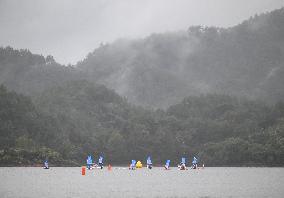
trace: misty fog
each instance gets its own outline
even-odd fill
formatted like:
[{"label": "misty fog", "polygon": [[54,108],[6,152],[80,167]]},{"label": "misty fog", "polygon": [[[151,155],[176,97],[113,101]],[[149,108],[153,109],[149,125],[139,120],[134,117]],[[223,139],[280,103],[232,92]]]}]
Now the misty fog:
[{"label": "misty fog", "polygon": [[121,1],[101,0],[85,0],[81,1],[71,0],[27,0],[23,1],[19,0],[0,0],[0,44],[3,46],[12,46],[16,48],[27,48],[36,53],[46,55],[53,55],[58,62],[64,64],[74,64],[78,61],[82,60],[89,52],[100,46],[101,43],[110,43],[119,38],[139,38],[147,36],[153,33],[162,33],[166,31],[175,31],[184,30],[193,25],[227,27],[236,25],[246,19],[253,15],[269,11],[283,6],[283,0],[220,0],[216,1],[208,0],[197,1],[193,0],[125,0]]}]

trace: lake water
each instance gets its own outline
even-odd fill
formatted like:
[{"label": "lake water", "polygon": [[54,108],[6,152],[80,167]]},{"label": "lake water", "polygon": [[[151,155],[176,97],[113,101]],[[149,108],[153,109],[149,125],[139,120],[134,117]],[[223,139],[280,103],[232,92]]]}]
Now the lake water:
[{"label": "lake water", "polygon": [[52,167],[48,171],[41,168],[10,168],[0,168],[0,198],[61,198],[65,197],[88,198],[97,197],[101,198],[108,197],[194,197],[211,198],[211,197],[252,198],[270,197],[284,198],[284,168],[207,168],[199,170],[192,170],[180,171],[174,168],[168,171],[166,171],[161,168],[155,168],[151,170],[143,169],[132,171],[126,169],[115,167],[110,171],[106,169],[100,170],[98,169],[90,171],[86,170],[86,176],[81,176],[81,167],[63,168],[59,168]]}]

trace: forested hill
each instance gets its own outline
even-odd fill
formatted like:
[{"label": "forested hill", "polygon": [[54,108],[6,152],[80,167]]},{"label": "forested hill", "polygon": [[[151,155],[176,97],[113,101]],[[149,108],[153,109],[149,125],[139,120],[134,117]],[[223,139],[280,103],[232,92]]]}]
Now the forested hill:
[{"label": "forested hill", "polygon": [[59,85],[64,82],[69,81],[83,79],[84,75],[72,66],[65,66],[61,65],[54,60],[52,56],[43,57],[42,55],[32,54],[29,50],[25,49],[17,50],[10,47],[0,47],[0,84],[4,84],[6,86],[10,89],[27,95],[34,95],[40,93],[46,89],[54,86]]},{"label": "forested hill", "polygon": [[120,94],[127,97],[132,103],[157,108],[165,108],[180,101],[185,97],[191,95],[198,95],[202,93],[212,93],[231,94],[241,96],[246,96],[253,99],[260,99],[270,102],[274,102],[280,99],[284,99],[284,51],[284,8],[271,12],[252,17],[238,25],[230,28],[203,27],[199,26],[191,27],[186,31],[160,34],[154,34],[143,39],[131,40],[122,39],[112,43],[103,45],[87,56],[85,60],[79,62],[77,66],[88,73],[93,80],[114,89]]},{"label": "forested hill", "polygon": [[131,40],[122,39],[110,44],[102,45],[75,66],[64,66],[59,64],[50,56],[36,55],[27,50],[16,50],[10,47],[0,48],[0,165],[28,165],[40,163],[47,158],[52,165],[80,165],[85,163],[86,155],[91,154],[97,156],[101,154],[105,157],[106,163],[127,165],[131,159],[144,160],[146,156],[151,155],[155,164],[161,164],[170,158],[175,166],[183,155],[189,159],[194,155],[207,165],[228,165],[232,166],[251,165],[284,166],[284,158],[284,8],[272,12],[253,17],[234,27],[226,29],[211,27],[191,27],[186,31],[152,35],[143,39]]},{"label": "forested hill", "polygon": [[45,57],[33,54],[27,50],[15,50],[10,47],[0,48],[0,82],[12,90],[29,95],[34,95],[43,91],[47,88],[59,85],[64,82],[75,80],[86,80],[104,85],[109,88],[114,89],[117,93],[126,98],[133,104],[154,108],[166,108],[181,101],[186,96],[197,96],[202,93],[214,93],[244,96],[253,99],[260,99],[266,102],[273,103],[284,99],[284,46],[284,8],[253,17],[232,28],[203,27],[199,26],[191,27],[186,31],[158,34],[154,34],[143,39],[130,40],[122,39],[112,43],[103,45],[96,49],[75,66],[64,66],[57,63],[52,56]]},{"label": "forested hill", "polygon": [[227,165],[231,166],[252,165],[284,166],[284,104],[280,102],[270,107],[260,102],[236,98],[224,95],[209,95],[189,97],[179,104],[172,106],[166,111],[159,110],[152,111],[130,105],[127,101],[103,86],[90,83],[86,81],[66,82],[60,86],[49,89],[39,96],[33,103],[28,97],[7,91],[6,87],[0,86],[0,165],[30,165],[39,164],[47,158],[52,165],[81,165],[85,163],[86,155],[91,154],[95,156],[104,155],[106,163],[126,165],[133,159],[145,161],[146,156],[151,155],[155,165],[163,164],[166,159],[171,159],[173,165],[177,164],[183,155],[189,160],[195,155],[201,162],[207,165]]}]

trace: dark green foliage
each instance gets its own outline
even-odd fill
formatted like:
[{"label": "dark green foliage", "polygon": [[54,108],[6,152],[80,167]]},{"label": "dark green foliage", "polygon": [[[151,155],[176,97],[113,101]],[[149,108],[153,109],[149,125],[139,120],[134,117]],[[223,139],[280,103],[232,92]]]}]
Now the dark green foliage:
[{"label": "dark green foliage", "polygon": [[196,154],[202,163],[209,165],[228,165],[232,166],[247,165],[271,165],[284,166],[284,106],[282,102],[269,106],[261,102],[224,95],[212,94],[185,98],[181,103],[170,107],[167,111],[159,110],[146,110],[140,107],[131,106],[127,101],[103,86],[90,83],[86,81],[67,82],[62,86],[51,88],[37,97],[34,105],[29,98],[12,92],[8,92],[5,87],[1,86],[0,91],[1,115],[0,113],[1,131],[0,165],[24,165],[41,163],[44,159],[49,158],[51,163],[59,165],[73,165],[85,163],[85,159],[88,154],[97,155],[103,155],[108,163],[117,164],[126,164],[132,159],[144,160],[148,155],[152,156],[155,164],[161,164],[167,159],[171,159],[173,163],[177,163],[181,156],[191,158]]},{"label": "dark green foliage", "polygon": [[38,112],[32,102],[28,97],[7,91],[7,90],[2,84],[0,87],[0,165],[25,165],[41,163],[46,159],[51,159],[54,164],[73,164],[75,163],[68,159],[64,161],[58,152],[52,149],[46,148],[48,146],[56,149],[60,142],[57,142],[58,134],[54,134],[58,131],[59,126],[55,119],[49,116],[44,115]]},{"label": "dark green foliage", "polygon": [[[283,46],[284,24],[283,8],[269,13],[254,17],[237,26],[226,29],[211,27],[192,27],[187,31],[177,33],[155,34],[140,40],[121,40],[108,45],[103,45],[97,49],[75,67],[65,67],[55,62],[52,56],[35,55],[27,50],[15,50],[9,47],[0,48],[0,83],[14,91],[9,91],[1,84],[0,89],[0,165],[25,165],[41,163],[48,158],[53,165],[73,165],[84,164],[87,154],[103,155],[108,163],[117,164],[128,164],[132,158],[144,161],[148,155],[152,156],[154,164],[161,164],[168,159],[172,159],[172,165],[179,162],[181,155],[191,159],[195,155],[207,165],[266,165],[284,166],[284,102],[275,102],[284,100],[284,80],[284,50]],[[129,104],[128,101],[145,106],[154,108],[147,109]],[[110,87],[127,98],[122,97],[106,87]]]},{"label": "dark green foliage", "polygon": [[27,95],[33,95],[41,92],[47,88],[51,87],[64,82],[76,79],[76,80],[80,80],[82,77],[81,72],[70,66],[66,67],[55,62],[52,56],[47,56],[46,58],[41,55],[33,54],[27,50],[16,50],[10,47],[4,48],[0,47],[0,84],[3,84],[9,88],[20,93]]},{"label": "dark green foliage", "polygon": [[121,39],[110,44],[102,45],[87,55],[85,59],[74,66],[64,66],[57,63],[52,56],[45,57],[33,54],[27,50],[15,50],[10,47],[0,48],[0,83],[6,85],[9,89],[32,96],[52,87],[69,81],[80,80],[86,80],[100,84],[113,89],[119,94],[125,97],[133,104],[154,108],[166,108],[181,101],[184,97],[210,93],[226,94],[255,99],[260,99],[271,104],[284,99],[283,85],[284,81],[284,38],[284,8],[272,11],[272,12],[254,16],[238,25],[230,28],[205,27],[197,26],[191,27],[186,31],[158,34],[154,34],[142,39],[131,40]]}]

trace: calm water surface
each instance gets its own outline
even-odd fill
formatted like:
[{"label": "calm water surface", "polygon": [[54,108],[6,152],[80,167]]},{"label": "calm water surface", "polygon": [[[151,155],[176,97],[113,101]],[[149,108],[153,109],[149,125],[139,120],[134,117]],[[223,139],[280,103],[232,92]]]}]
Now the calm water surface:
[{"label": "calm water surface", "polygon": [[109,197],[201,197],[205,198],[218,197],[239,197],[256,198],[267,197],[284,198],[284,168],[206,168],[202,170],[193,170],[181,171],[174,169],[166,171],[161,168],[155,168],[151,170],[143,169],[132,171],[126,169],[115,167],[112,171],[95,169],[97,170],[86,171],[86,176],[81,176],[81,168],[57,168],[53,167],[49,170],[45,170],[41,168],[0,168],[0,198],[55,198],[66,197],[85,198],[98,197],[100,198]]}]

